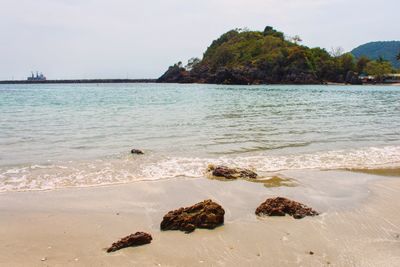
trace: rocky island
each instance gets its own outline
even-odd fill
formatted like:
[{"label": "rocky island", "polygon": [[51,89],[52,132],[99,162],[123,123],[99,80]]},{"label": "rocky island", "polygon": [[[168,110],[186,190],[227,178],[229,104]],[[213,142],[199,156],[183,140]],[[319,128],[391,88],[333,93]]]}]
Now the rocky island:
[{"label": "rocky island", "polygon": [[336,83],[361,84],[360,75],[375,75],[378,81],[383,79],[383,74],[395,72],[389,61],[381,60],[371,60],[365,57],[356,58],[350,53],[344,53],[337,51],[329,52],[322,48],[310,48],[300,44],[302,40],[299,36],[288,37],[282,32],[276,30],[268,25],[263,31],[252,31],[245,29],[237,29],[229,31],[212,42],[205,52],[202,59],[194,58],[190,59],[185,67],[180,61],[171,67],[156,81],[166,83],[198,83],[221,84],[237,84],[241,85],[254,84],[313,84]]}]

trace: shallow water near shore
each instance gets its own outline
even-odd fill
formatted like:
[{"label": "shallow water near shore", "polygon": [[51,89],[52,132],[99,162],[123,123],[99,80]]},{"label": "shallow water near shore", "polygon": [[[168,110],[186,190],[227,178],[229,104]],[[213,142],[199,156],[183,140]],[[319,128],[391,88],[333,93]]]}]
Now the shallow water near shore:
[{"label": "shallow water near shore", "polygon": [[[9,191],[43,190],[67,187],[80,187],[132,182],[144,180],[160,180],[180,177],[191,178],[205,177],[204,172],[209,163],[251,168],[262,174],[271,175],[287,170],[319,169],[323,170],[342,169],[388,169],[400,167],[400,88],[380,86],[231,86],[209,85],[145,84],[94,84],[90,85],[0,85],[0,192]],[[130,155],[131,147],[145,150],[144,156]]]}]

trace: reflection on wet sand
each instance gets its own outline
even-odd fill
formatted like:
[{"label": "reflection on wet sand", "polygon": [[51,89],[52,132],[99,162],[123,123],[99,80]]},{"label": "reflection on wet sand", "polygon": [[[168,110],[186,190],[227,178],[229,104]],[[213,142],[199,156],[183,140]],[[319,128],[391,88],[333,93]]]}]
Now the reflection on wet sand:
[{"label": "reflection on wet sand", "polygon": [[[274,174],[270,175],[260,176],[259,177],[255,179],[243,178],[239,179],[254,183],[259,183],[263,184],[266,188],[283,187],[294,187],[298,185],[298,183],[295,179],[289,178],[279,174]],[[228,178],[214,176],[209,174],[207,177],[212,180],[224,181],[228,182],[229,181],[234,181],[237,179],[226,179]]]},{"label": "reflection on wet sand", "polygon": [[396,177],[400,177],[400,168],[388,168],[376,169],[358,168],[352,168],[347,170],[349,170],[349,171],[362,173],[374,175],[385,176]]}]

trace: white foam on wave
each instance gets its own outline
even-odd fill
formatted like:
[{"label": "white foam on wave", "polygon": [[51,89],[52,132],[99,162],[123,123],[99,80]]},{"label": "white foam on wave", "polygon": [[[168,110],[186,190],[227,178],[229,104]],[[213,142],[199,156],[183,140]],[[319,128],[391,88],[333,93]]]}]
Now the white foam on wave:
[{"label": "white foam on wave", "polygon": [[240,156],[232,157],[224,156],[216,158],[182,157],[173,157],[155,158],[144,156],[139,159],[135,157],[128,157],[78,162],[66,162],[58,164],[24,166],[0,169],[0,192],[11,191],[48,190],[69,187],[80,187],[106,185],[146,180],[157,180],[184,177],[195,178],[204,176],[204,171],[209,163],[249,168],[254,169],[258,172],[274,172],[286,170],[317,169],[327,170],[332,169],[357,168],[373,168],[400,167],[400,146],[387,146],[385,147],[372,147],[361,149],[327,151],[311,153],[283,155],[279,156],[264,154],[249,156]]},{"label": "white foam on wave", "polygon": [[277,156],[262,155],[242,157],[221,157],[216,159],[208,158],[183,158],[177,157],[169,158],[154,165],[148,166],[144,171],[148,176],[169,177],[185,176],[190,177],[198,177],[202,176],[207,165],[211,163],[215,164],[251,168],[261,172],[274,172],[286,170],[317,169],[327,170],[332,169],[358,168],[395,167],[400,166],[400,146],[393,146],[380,148],[374,147],[356,150],[343,150],[319,152],[314,153]]}]

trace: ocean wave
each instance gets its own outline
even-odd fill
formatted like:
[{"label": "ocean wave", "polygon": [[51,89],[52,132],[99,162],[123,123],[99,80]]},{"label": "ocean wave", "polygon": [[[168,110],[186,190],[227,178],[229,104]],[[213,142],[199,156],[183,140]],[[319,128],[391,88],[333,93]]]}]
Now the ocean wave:
[{"label": "ocean wave", "polygon": [[391,146],[389,147],[373,147],[362,149],[329,151],[301,154],[282,155],[280,156],[264,154],[255,156],[235,157],[228,157],[224,156],[215,159],[211,158],[196,158],[172,157],[164,160],[153,165],[147,166],[144,171],[148,176],[157,177],[166,177],[170,178],[179,176],[196,177],[203,176],[205,167],[210,163],[224,165],[243,167],[257,170],[259,172],[275,172],[287,170],[317,169],[324,170],[360,168],[375,168],[379,167],[383,168],[387,167],[400,166],[400,146]]},{"label": "ocean wave", "polygon": [[227,155],[215,158],[187,157],[158,157],[154,156],[134,157],[129,156],[76,162],[64,162],[40,165],[4,167],[0,168],[0,192],[13,191],[48,190],[70,187],[78,187],[95,186],[115,184],[146,180],[160,180],[180,177],[193,178],[204,177],[204,171],[209,163],[250,168],[260,173],[272,173],[287,170],[295,170],[318,169],[322,170],[347,169],[390,168],[400,167],[400,146],[387,146],[385,147],[371,147],[359,149],[327,151],[300,154],[280,155],[259,154],[250,156],[235,156]]}]

